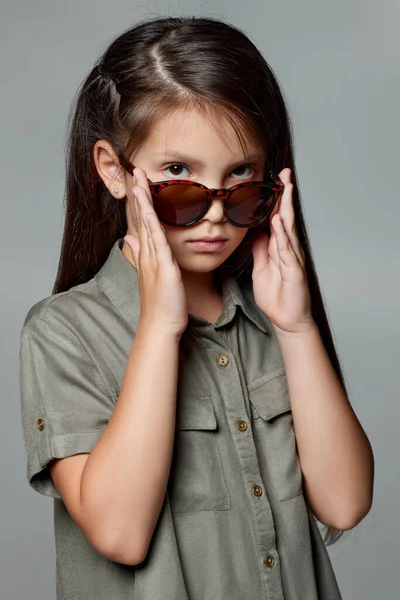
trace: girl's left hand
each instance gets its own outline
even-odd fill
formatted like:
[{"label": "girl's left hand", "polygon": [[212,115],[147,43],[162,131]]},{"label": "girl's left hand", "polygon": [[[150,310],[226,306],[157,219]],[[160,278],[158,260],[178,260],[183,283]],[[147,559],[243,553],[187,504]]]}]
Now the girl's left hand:
[{"label": "girl's left hand", "polygon": [[311,299],[305,269],[305,256],[297,237],[292,195],[293,185],[290,180],[291,172],[290,168],[285,168],[278,174],[285,186],[283,194],[270,219],[271,229],[271,237],[265,231],[255,239],[252,247],[254,263],[252,275],[254,297],[258,307],[268,316],[276,333],[284,335],[300,333],[306,330],[314,323],[311,311]]}]

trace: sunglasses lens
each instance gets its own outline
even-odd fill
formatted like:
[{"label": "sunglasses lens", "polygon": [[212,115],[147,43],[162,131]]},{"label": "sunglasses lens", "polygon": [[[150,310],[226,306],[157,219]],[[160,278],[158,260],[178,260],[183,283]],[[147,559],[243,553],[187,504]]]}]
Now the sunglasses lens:
[{"label": "sunglasses lens", "polygon": [[227,204],[228,213],[232,221],[240,225],[246,225],[256,223],[262,220],[265,216],[269,214],[273,207],[275,198],[274,193],[268,186],[249,186],[240,188],[232,193]]},{"label": "sunglasses lens", "polygon": [[157,196],[155,204],[155,209],[160,220],[170,225],[183,225],[195,220],[199,216],[206,206],[206,196],[202,189],[192,185],[177,184],[179,185],[169,185],[160,190]]},{"label": "sunglasses lens", "polygon": [[[207,197],[202,189],[194,185],[177,184],[164,187],[158,193],[154,204],[157,214],[161,221],[169,225],[183,225],[195,221],[204,211],[207,205]],[[270,213],[274,205],[275,196],[273,191],[268,186],[251,186],[240,188],[232,193],[226,206],[229,217],[233,222],[244,226],[257,223]]]}]

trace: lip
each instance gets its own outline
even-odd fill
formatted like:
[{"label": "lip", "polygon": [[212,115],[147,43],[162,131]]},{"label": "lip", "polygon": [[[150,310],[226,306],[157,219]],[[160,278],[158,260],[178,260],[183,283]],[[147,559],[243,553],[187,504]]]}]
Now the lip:
[{"label": "lip", "polygon": [[222,240],[220,239],[216,241],[201,241],[203,240],[198,241],[194,240],[195,241],[189,241],[190,246],[196,250],[203,252],[213,252],[224,249],[227,240]]},{"label": "lip", "polygon": [[220,237],[216,237],[204,236],[206,237],[196,239],[188,240],[190,242],[218,242],[227,241],[227,238]]}]

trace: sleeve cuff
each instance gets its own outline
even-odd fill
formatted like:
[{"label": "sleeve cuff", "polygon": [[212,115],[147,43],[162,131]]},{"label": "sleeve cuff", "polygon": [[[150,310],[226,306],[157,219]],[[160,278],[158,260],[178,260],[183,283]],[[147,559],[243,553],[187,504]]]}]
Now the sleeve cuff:
[{"label": "sleeve cuff", "polygon": [[36,491],[42,494],[61,499],[61,496],[54,484],[47,466],[52,459],[64,458],[75,454],[84,453],[89,453],[97,442],[105,428],[105,426],[92,431],[52,436],[42,436],[37,453],[29,459],[27,466],[27,476],[29,485]]}]

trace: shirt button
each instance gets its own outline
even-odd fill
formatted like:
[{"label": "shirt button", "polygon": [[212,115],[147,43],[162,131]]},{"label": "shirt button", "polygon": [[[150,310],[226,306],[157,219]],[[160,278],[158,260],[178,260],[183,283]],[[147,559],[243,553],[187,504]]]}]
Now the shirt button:
[{"label": "shirt button", "polygon": [[255,496],[261,496],[263,492],[262,493],[262,489],[259,485],[255,484],[252,487],[252,491]]},{"label": "shirt button", "polygon": [[218,364],[221,366],[225,366],[228,364],[229,360],[228,356],[224,355],[225,354],[220,354],[217,359]]},{"label": "shirt button", "polygon": [[246,431],[248,427],[248,425],[246,421],[241,419],[238,419],[236,422],[236,426],[239,431]]},{"label": "shirt button", "polygon": [[40,417],[37,421],[37,426],[40,431],[42,431],[44,428],[44,420],[41,418]]},{"label": "shirt button", "polygon": [[275,563],[275,560],[273,556],[271,555],[266,555],[264,558],[264,562],[266,566],[271,567],[273,567]]}]

